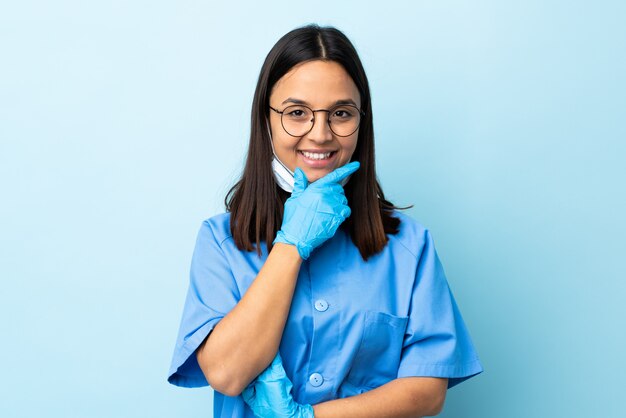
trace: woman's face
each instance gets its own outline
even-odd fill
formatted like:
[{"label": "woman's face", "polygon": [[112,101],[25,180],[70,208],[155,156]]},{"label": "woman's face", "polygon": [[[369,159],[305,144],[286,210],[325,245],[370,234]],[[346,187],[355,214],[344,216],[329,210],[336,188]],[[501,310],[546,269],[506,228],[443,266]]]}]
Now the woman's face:
[{"label": "woman's face", "polygon": [[[329,112],[314,112],[315,121],[311,130],[303,136],[295,137],[288,134],[281,124],[281,115],[270,109],[270,125],[274,148],[277,157],[293,172],[297,166],[303,170],[309,182],[313,182],[349,162],[357,146],[358,129],[348,137],[337,136],[328,125]],[[332,61],[315,60],[302,63],[294,67],[275,84],[270,95],[269,105],[280,112],[290,105],[303,104],[314,110],[323,109],[329,110],[339,103],[350,103],[361,109],[360,95],[354,82],[341,65]]]}]

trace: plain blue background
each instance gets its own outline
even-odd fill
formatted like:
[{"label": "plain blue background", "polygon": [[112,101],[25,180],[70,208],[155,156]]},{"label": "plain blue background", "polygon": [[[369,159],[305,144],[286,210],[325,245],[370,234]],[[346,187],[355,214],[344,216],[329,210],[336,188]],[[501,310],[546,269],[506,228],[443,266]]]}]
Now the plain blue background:
[{"label": "plain blue background", "polygon": [[211,417],[212,389],[179,389],[165,382],[186,291],[191,254],[201,220],[222,211],[223,196],[240,172],[247,144],[251,99],[262,61],[273,44],[290,29],[311,22],[336,25],[350,37],[361,55],[372,87],[379,176],[387,196],[398,205],[415,204],[408,213],[430,228],[453,290],[487,371],[450,391],[442,418],[621,417],[626,369],[625,246],[626,3],[619,1],[553,1],[277,2],[123,1],[91,2],[63,0],[3,2],[0,8],[0,293],[1,348],[0,415],[4,417]]}]

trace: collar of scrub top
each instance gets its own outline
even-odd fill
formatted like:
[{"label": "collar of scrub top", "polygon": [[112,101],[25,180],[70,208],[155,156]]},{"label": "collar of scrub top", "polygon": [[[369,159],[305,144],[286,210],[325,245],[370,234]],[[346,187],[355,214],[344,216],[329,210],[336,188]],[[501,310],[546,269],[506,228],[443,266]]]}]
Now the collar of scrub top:
[{"label": "collar of scrub top", "polygon": [[[266,125],[273,153],[272,166],[274,177],[278,185],[285,191],[289,193],[293,192],[295,180],[294,179],[294,172],[289,169],[277,156],[273,144],[273,140],[269,126],[269,123]],[[351,175],[341,180],[340,184],[343,186],[347,183]]]}]

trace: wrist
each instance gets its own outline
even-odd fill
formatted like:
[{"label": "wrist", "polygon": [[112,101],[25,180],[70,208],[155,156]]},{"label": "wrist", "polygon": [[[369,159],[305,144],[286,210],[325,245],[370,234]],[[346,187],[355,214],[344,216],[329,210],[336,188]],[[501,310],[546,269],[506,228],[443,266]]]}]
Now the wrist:
[{"label": "wrist", "polygon": [[280,243],[288,245],[296,249],[299,256],[302,260],[308,259],[313,249],[310,245],[305,242],[299,240],[293,236],[286,233],[282,230],[279,230],[273,243],[275,245]]},{"label": "wrist", "polygon": [[274,241],[272,252],[276,253],[288,259],[298,263],[302,263],[303,259],[299,252],[296,244],[280,241]]}]

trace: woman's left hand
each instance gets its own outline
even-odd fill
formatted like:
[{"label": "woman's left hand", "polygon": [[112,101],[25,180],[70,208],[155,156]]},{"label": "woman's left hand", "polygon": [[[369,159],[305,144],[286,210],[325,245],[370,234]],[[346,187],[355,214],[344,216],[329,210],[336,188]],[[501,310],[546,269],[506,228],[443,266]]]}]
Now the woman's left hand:
[{"label": "woman's left hand", "polygon": [[272,363],[242,392],[242,396],[245,402],[250,406],[256,417],[265,418],[314,418],[313,409],[311,405],[304,405],[296,403],[291,394],[293,385],[287,376],[282,364],[282,359],[278,353]]}]

